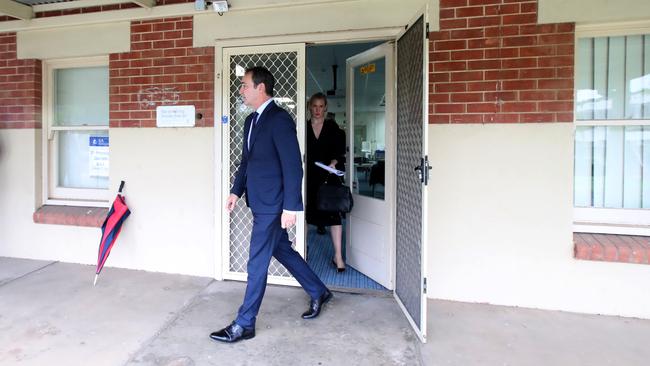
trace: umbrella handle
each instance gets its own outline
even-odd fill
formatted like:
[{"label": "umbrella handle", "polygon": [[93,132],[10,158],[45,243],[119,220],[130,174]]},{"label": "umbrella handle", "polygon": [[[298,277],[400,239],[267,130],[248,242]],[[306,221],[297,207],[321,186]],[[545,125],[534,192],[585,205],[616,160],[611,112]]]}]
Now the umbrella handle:
[{"label": "umbrella handle", "polygon": [[123,188],[125,184],[125,181],[121,181],[119,188],[118,193],[122,193]]}]

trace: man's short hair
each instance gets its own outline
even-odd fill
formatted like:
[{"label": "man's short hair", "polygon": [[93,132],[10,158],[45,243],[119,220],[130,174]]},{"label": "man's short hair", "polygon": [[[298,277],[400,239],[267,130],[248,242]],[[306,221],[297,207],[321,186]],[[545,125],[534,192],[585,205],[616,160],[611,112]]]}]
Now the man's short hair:
[{"label": "man's short hair", "polygon": [[260,83],[264,83],[265,87],[265,92],[268,96],[273,97],[274,91],[275,80],[273,76],[270,71],[266,68],[261,66],[256,66],[247,68],[245,72],[250,74],[255,87],[257,87]]}]

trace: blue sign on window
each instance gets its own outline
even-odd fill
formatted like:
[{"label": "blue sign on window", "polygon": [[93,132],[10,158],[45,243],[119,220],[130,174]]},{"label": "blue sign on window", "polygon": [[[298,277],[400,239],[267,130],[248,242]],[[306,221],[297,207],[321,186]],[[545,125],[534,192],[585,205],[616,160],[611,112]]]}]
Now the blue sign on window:
[{"label": "blue sign on window", "polygon": [[104,146],[109,146],[109,137],[107,136],[90,136],[89,141],[89,146],[97,146],[95,147]]}]

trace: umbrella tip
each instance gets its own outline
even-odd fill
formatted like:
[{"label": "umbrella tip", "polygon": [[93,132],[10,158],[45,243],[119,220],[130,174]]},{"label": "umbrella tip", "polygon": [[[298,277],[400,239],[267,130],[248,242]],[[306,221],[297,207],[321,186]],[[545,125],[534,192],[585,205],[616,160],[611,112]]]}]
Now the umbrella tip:
[{"label": "umbrella tip", "polygon": [[95,286],[98,278],[98,275],[96,275],[94,279],[93,286]]}]

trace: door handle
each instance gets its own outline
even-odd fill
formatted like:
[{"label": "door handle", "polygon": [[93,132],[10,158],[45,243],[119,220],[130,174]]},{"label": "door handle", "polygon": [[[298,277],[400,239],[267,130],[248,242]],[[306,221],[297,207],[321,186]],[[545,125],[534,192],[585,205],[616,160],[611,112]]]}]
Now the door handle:
[{"label": "door handle", "polygon": [[422,164],[415,166],[414,170],[418,173],[418,178],[422,184],[424,182],[423,178],[422,169]]},{"label": "door handle", "polygon": [[420,165],[417,166],[413,169],[418,173],[419,181],[425,185],[428,185],[429,177],[429,172],[432,168],[429,164],[428,160],[428,156],[426,156],[420,159]]}]

